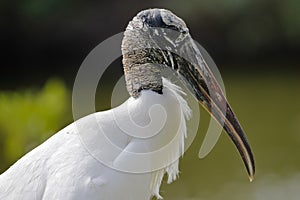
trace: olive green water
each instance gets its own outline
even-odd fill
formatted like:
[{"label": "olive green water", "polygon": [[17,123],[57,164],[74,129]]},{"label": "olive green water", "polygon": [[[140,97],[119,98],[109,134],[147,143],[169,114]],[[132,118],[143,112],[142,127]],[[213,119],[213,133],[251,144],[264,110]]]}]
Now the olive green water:
[{"label": "olive green water", "polygon": [[184,199],[189,200],[198,200],[202,199],[209,200],[226,199],[231,200],[236,199],[251,200],[255,199],[264,200],[300,199],[300,76],[297,74],[292,75],[280,74],[271,74],[266,73],[258,75],[241,76],[223,75],[228,98],[246,133],[249,141],[252,147],[256,163],[256,171],[255,180],[250,184],[243,164],[236,150],[226,134],[222,134],[217,144],[208,156],[200,160],[197,155],[207,127],[207,114],[202,109],[200,127],[197,137],[182,159],[180,165],[181,172],[179,180],[169,185],[164,182],[161,192],[165,199],[180,200]]},{"label": "olive green water", "polygon": [[[269,73],[265,72],[260,74],[234,74],[228,73],[222,74],[226,89],[227,97],[246,133],[254,154],[256,163],[256,171],[255,180],[250,184],[245,168],[234,146],[226,134],[222,134],[218,142],[210,154],[203,159],[198,159],[198,152],[207,129],[209,117],[207,113],[201,109],[201,116],[200,127],[196,138],[181,160],[180,165],[180,175],[178,180],[169,185],[164,181],[161,190],[161,195],[167,200],[236,200],[280,200],[285,199],[289,200],[300,199],[300,77],[298,73],[293,74]],[[38,120],[34,122],[30,122],[28,131],[21,130],[14,131],[22,134],[22,138],[29,138],[23,142],[27,151],[40,143],[47,138],[41,130],[46,130],[33,125],[36,124],[41,125],[42,118],[38,115],[33,118]],[[1,141],[2,153],[16,151],[16,143],[8,143],[11,151],[4,148],[12,135],[7,134],[9,129],[0,123],[0,133],[4,134]],[[6,162],[1,156],[1,172],[25,152],[21,151]],[[16,113],[18,110],[7,110],[5,116],[16,119],[15,115],[7,115],[11,113]],[[42,115],[45,111],[44,107],[48,105],[43,100],[50,100],[46,94],[47,98],[43,98]],[[35,110],[26,109],[26,113],[38,112],[33,100]],[[22,115],[19,121],[25,122],[28,117]],[[108,99],[97,102],[103,105],[107,104]],[[64,124],[48,130],[59,130]],[[33,137],[32,133],[35,131],[42,136]],[[14,123],[10,126],[21,128],[19,122],[17,127]],[[51,121],[56,125],[57,119],[60,123],[59,118]],[[45,122],[49,123],[49,117],[46,116]],[[25,107],[21,103],[19,109]],[[50,105],[58,103],[54,101]],[[16,108],[15,103],[11,107]],[[49,105],[49,111],[53,110]]]}]

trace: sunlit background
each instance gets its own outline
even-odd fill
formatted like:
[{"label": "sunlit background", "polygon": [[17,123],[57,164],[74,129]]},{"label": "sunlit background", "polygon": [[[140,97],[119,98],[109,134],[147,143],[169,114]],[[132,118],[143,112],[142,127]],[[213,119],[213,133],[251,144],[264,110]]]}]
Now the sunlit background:
[{"label": "sunlit background", "polygon": [[[239,200],[265,200],[300,199],[300,20],[300,0],[294,0],[263,0],[155,0],[149,1],[133,0],[129,1],[113,0],[107,1],[33,0],[19,1],[1,0],[0,4],[1,50],[0,91],[0,172],[4,171],[19,158],[72,121],[71,98],[73,82],[81,63],[85,57],[94,47],[107,38],[124,30],[128,23],[136,13],[145,8],[163,7],[169,9],[185,20],[193,37],[210,53],[220,70],[225,84],[228,99],[243,126],[254,151],[257,171],[254,182],[249,183],[242,161],[228,137],[223,134],[212,152],[201,161],[198,157],[198,152],[206,130],[209,118],[205,111],[201,109],[201,119],[199,132],[194,142],[181,160],[180,167],[181,171],[179,180],[168,186],[164,180],[161,193],[166,200],[214,200],[218,199]],[[97,93],[96,103],[98,111],[110,108],[110,96],[113,86],[122,74],[121,60],[117,59],[108,69],[101,81],[102,90]]]}]

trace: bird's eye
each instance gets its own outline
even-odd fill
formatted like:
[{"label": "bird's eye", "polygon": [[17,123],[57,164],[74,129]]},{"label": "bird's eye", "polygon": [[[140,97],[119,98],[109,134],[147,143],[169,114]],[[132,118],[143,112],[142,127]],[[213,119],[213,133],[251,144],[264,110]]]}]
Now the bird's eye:
[{"label": "bird's eye", "polygon": [[186,28],[184,28],[184,24],[183,26],[179,21],[180,20],[177,20],[173,17],[171,16],[167,18],[165,17],[164,16],[163,20],[166,25],[165,28],[169,28],[169,29],[177,31],[183,34],[186,34],[187,32]]}]

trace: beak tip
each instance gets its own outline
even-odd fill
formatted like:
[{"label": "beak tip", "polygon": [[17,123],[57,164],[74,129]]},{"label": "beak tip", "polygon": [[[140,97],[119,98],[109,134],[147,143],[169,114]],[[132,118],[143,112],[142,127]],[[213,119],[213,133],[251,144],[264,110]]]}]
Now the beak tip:
[{"label": "beak tip", "polygon": [[253,175],[249,175],[249,180],[251,183],[254,179],[254,176]]}]

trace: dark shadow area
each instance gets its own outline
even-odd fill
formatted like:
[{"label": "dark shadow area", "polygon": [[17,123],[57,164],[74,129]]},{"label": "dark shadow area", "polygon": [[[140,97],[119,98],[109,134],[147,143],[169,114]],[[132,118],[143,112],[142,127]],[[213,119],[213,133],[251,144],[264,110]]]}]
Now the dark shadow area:
[{"label": "dark shadow area", "polygon": [[300,52],[300,15],[297,9],[300,5],[299,1],[295,0],[281,1],[224,1],[212,2],[207,0],[199,2],[193,1],[139,1],[135,0],[127,2],[118,0],[110,1],[85,1],[33,0],[20,2],[4,0],[0,3],[1,51],[1,70],[0,89],[26,88],[27,86],[42,85],[49,77],[56,76],[62,77],[71,86],[80,65],[85,57],[94,47],[107,38],[124,30],[128,23],[136,13],[145,8],[162,7],[169,9],[185,20],[193,36],[212,56],[220,69],[237,71],[259,68],[255,71],[277,69],[284,70],[294,70],[299,68],[298,56]]}]

